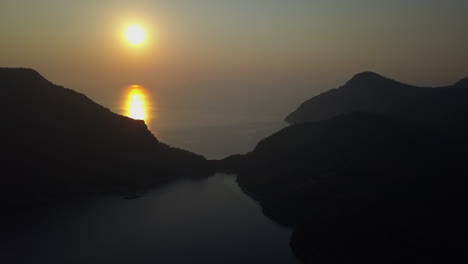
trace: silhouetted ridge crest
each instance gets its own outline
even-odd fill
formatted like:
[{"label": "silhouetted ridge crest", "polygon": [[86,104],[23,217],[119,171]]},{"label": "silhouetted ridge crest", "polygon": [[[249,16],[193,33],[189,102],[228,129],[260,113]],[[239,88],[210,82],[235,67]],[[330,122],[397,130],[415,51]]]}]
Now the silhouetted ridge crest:
[{"label": "silhouetted ridge crest", "polygon": [[0,76],[4,77],[4,76],[8,75],[13,76],[20,76],[27,77],[31,78],[31,77],[35,78],[39,78],[45,80],[46,80],[40,73],[33,69],[29,68],[16,68],[0,67]]},{"label": "silhouetted ridge crest", "polygon": [[12,88],[19,88],[13,86],[17,85],[34,84],[43,86],[46,85],[51,85],[53,84],[46,79],[40,74],[36,71],[32,69],[26,68],[0,68],[0,79],[3,84],[11,86],[10,87],[6,86],[5,88],[14,89]]},{"label": "silhouetted ridge crest", "polygon": [[451,86],[437,88],[421,87],[406,84],[393,80],[372,72],[364,72],[356,75],[344,85],[315,96],[303,103],[293,112],[286,117],[286,121],[290,123],[300,123],[324,120],[340,115],[356,111],[362,111],[391,117],[397,119],[430,124],[438,124],[440,128],[449,125],[448,121],[453,123],[455,113],[461,113],[468,110],[468,94],[467,89],[460,89],[468,86],[468,82],[466,78]]},{"label": "silhouetted ridge crest", "polygon": [[365,72],[359,73],[352,77],[346,84],[346,86],[352,86],[361,85],[363,86],[376,85],[376,86],[388,83],[393,83],[397,81],[392,80],[377,73],[369,71]]}]

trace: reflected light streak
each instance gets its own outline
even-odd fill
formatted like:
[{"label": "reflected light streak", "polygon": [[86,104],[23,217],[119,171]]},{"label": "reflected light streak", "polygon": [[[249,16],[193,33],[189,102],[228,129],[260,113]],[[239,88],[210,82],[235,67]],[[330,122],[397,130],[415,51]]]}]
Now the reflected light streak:
[{"label": "reflected light streak", "polygon": [[128,117],[139,120],[143,120],[148,125],[151,118],[150,109],[150,102],[148,94],[142,86],[138,85],[132,85],[127,88],[125,93],[125,97],[123,109],[123,114]]}]

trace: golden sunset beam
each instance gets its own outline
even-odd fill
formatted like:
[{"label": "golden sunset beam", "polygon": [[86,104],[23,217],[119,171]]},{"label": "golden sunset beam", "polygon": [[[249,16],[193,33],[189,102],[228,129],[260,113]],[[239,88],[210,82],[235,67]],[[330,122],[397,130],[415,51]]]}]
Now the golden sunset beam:
[{"label": "golden sunset beam", "polygon": [[123,114],[128,117],[139,120],[144,120],[147,125],[150,120],[150,100],[147,93],[143,87],[139,85],[133,85],[128,87],[126,91],[123,109]]}]

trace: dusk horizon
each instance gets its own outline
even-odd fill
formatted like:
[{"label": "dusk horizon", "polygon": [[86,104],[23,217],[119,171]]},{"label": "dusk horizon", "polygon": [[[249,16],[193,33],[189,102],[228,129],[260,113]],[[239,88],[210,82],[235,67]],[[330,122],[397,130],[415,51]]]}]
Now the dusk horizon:
[{"label": "dusk horizon", "polygon": [[3,0],[0,5],[0,88],[2,99],[0,144],[2,172],[0,190],[2,216],[0,227],[1,262],[22,264],[183,263],[269,264],[328,263],[453,263],[467,258],[468,216],[462,208],[468,202],[465,151],[468,146],[468,38],[467,1],[302,0],[287,2],[279,0],[136,0],[74,1],[52,0]]}]

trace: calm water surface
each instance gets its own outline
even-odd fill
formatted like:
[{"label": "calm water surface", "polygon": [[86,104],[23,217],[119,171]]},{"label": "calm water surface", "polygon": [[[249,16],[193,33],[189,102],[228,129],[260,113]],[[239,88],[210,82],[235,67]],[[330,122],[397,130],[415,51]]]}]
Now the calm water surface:
[{"label": "calm water surface", "polygon": [[138,199],[126,200],[121,197],[103,197],[96,199],[27,212],[18,217],[4,217],[8,223],[2,226],[2,263],[218,263],[298,263],[292,253],[289,246],[290,230],[271,221],[262,214],[260,206],[241,191],[232,175],[218,174],[207,179],[198,181],[181,181],[147,193]]},{"label": "calm water surface", "polygon": [[261,140],[267,137],[286,126],[286,123],[281,121],[258,121],[256,122],[246,122],[234,124],[221,124],[213,125],[207,124],[183,128],[173,127],[162,127],[154,133],[160,140],[170,145],[185,149],[204,156],[209,159],[221,159],[234,154],[244,154],[253,150],[257,143]]},{"label": "calm water surface", "polygon": [[[221,159],[234,154],[244,154],[252,150],[258,142],[276,132],[287,125],[283,120],[287,113],[276,113],[257,111],[227,109],[203,104],[177,106],[173,105],[169,106],[165,105],[165,101],[160,98],[159,94],[150,88],[139,85],[131,85],[123,89],[120,102],[113,103],[111,109],[120,114],[136,119],[144,120],[148,127],[155,135],[161,141],[172,146],[184,149],[204,156],[209,159]],[[221,105],[229,103],[219,102]]]}]

